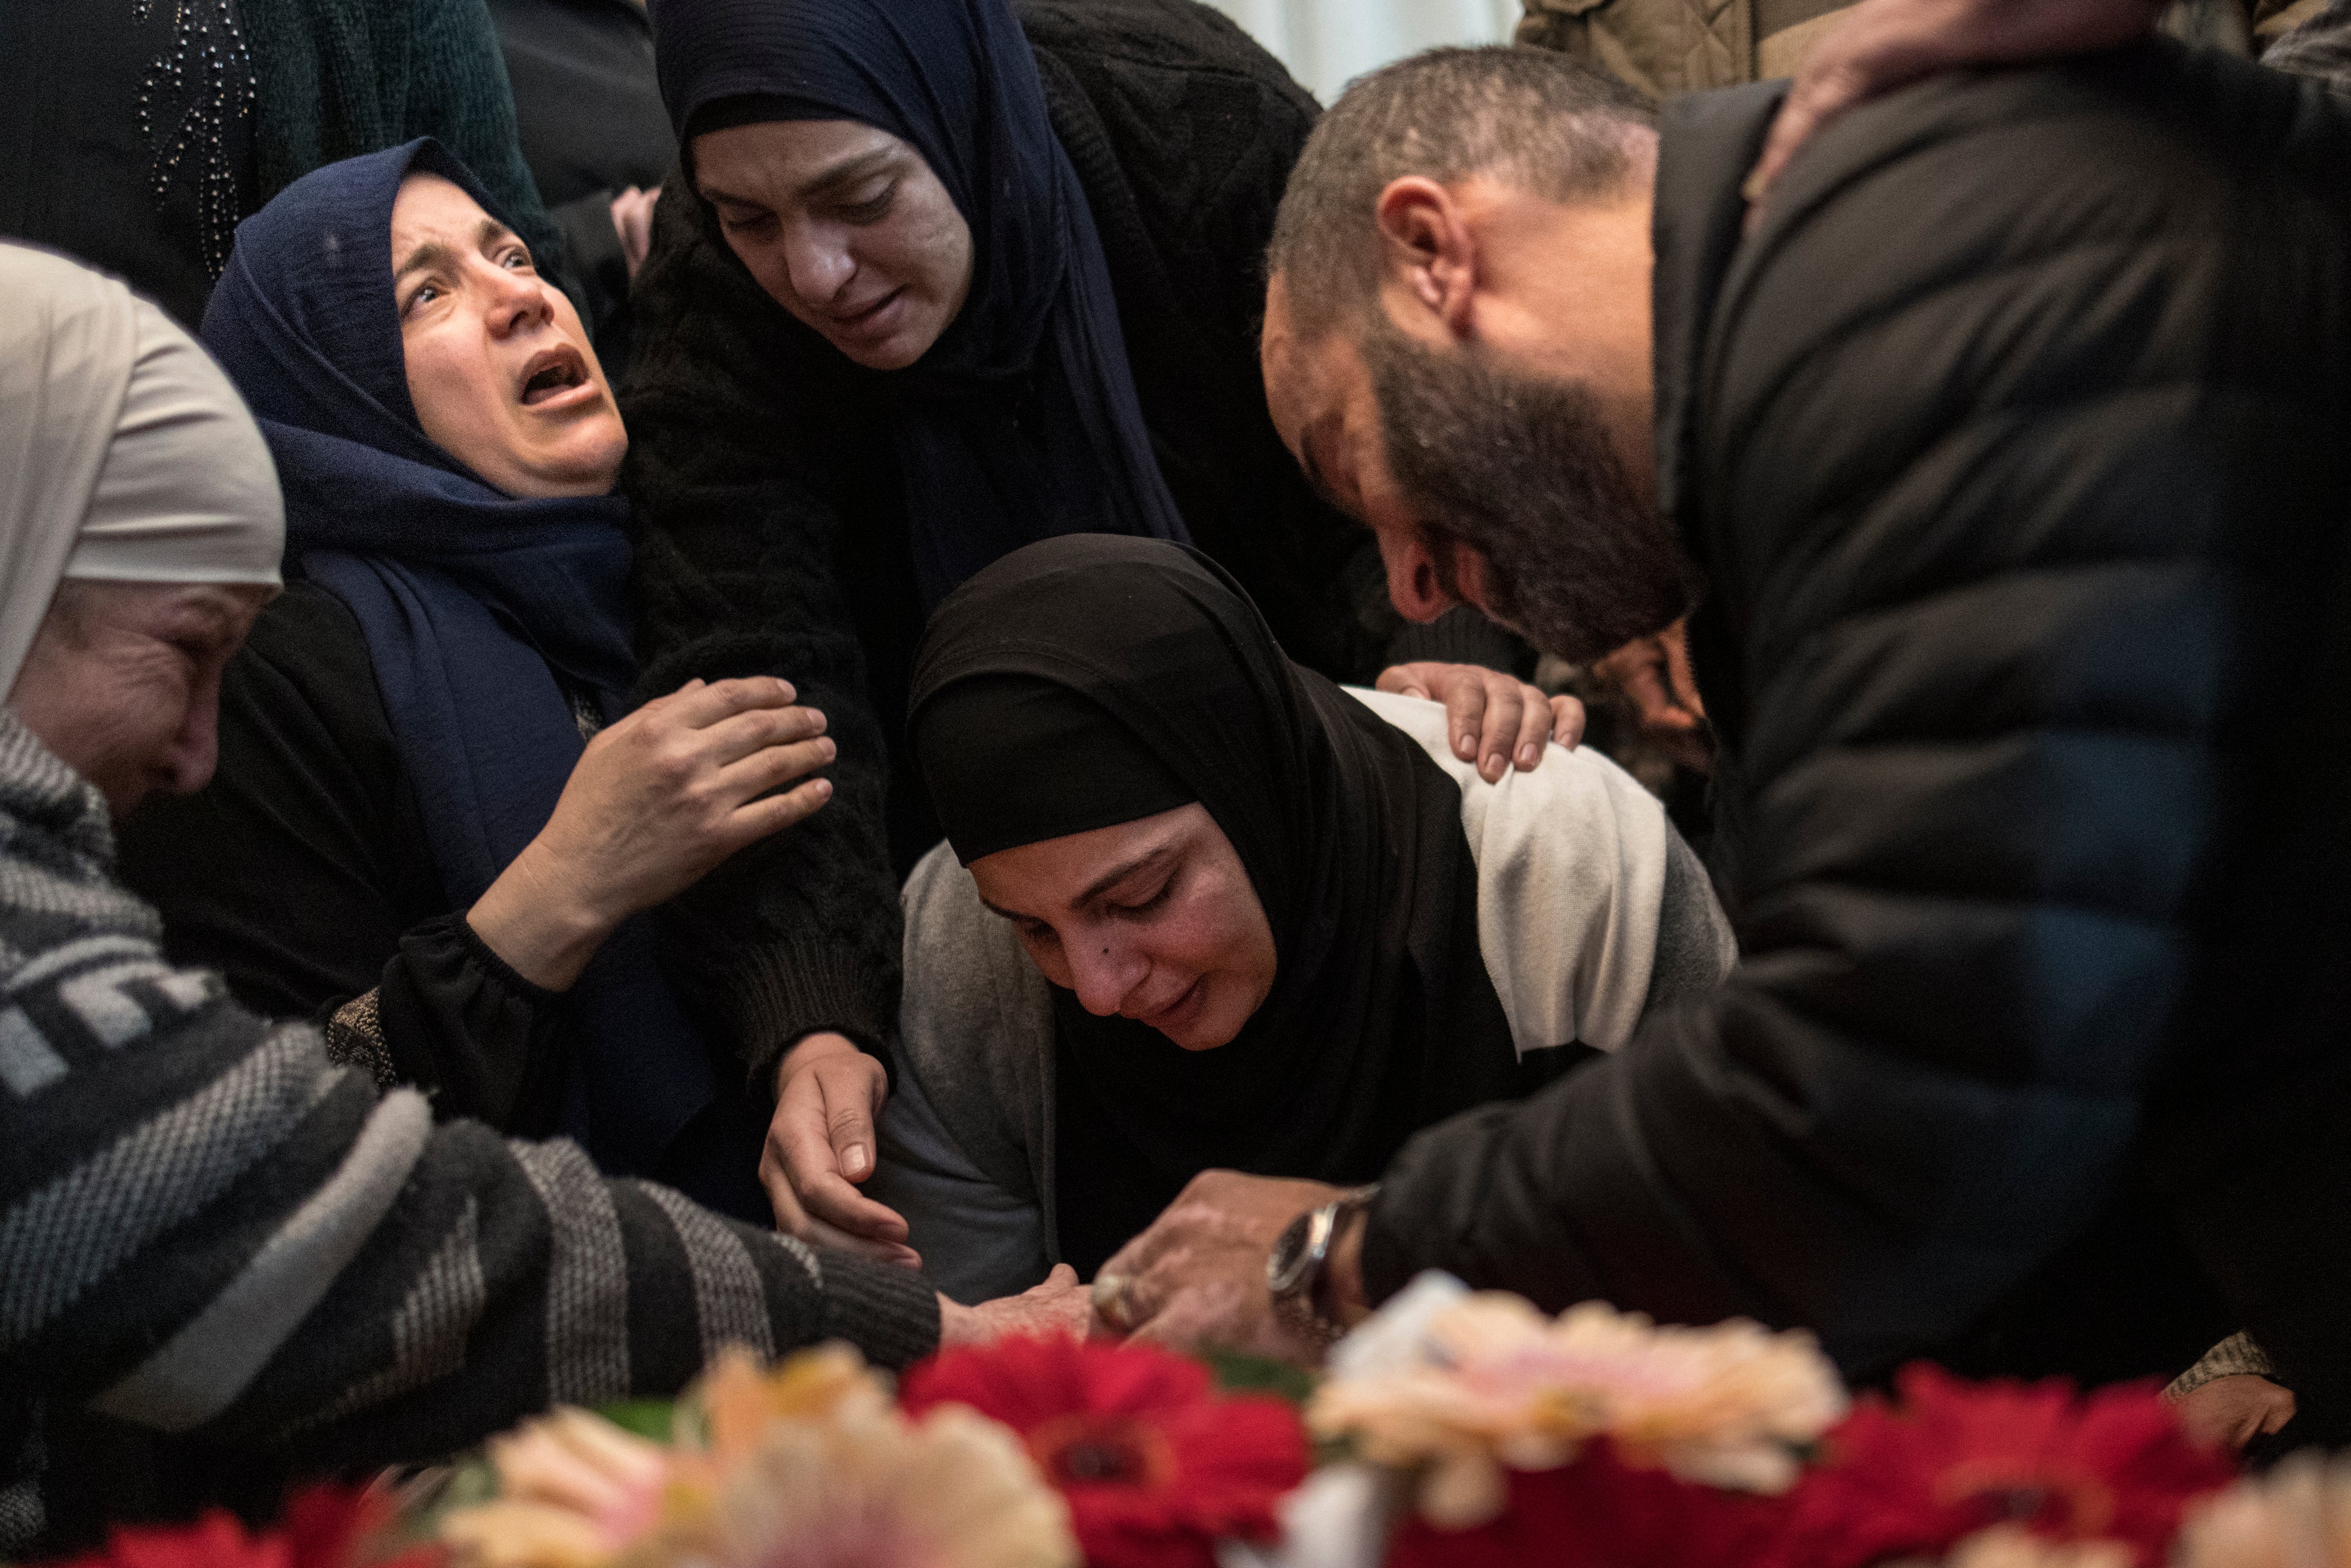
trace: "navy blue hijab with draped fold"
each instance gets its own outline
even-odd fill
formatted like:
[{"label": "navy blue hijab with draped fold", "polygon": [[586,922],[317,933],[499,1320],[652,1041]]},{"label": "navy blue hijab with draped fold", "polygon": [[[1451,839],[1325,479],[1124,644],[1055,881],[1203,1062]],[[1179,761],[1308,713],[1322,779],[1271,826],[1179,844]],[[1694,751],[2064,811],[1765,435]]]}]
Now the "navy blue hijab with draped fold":
[{"label": "navy blue hijab with draped fold", "polygon": [[[1074,170],[1050,126],[1035,56],[1006,0],[652,0],[660,88],[682,141],[717,124],[850,119],[913,144],[944,184],[972,232],[975,275],[958,318],[914,366],[893,372],[860,371],[810,329],[811,361],[851,381],[888,408],[902,474],[918,585],[927,608],[988,563],[1031,541],[1069,533],[1115,533],[1188,542],[1188,533],[1156,464],[1131,372],[1102,246]],[[1039,429],[1019,423],[1024,393],[1033,394]]]},{"label": "navy blue hijab with draped fold", "polygon": [[[245,395],[271,448],[287,504],[288,566],[340,598],[360,623],[390,725],[451,907],[467,909],[546,824],[584,747],[571,705],[576,693],[616,718],[635,673],[626,589],[632,563],[627,503],[617,497],[515,499],[493,488],[425,435],[411,400],[392,270],[390,216],[402,181],[413,171],[442,174],[505,221],[470,172],[431,140],[423,141],[324,167],[298,180],[238,227],[233,256],[205,314],[201,336]],[[771,1218],[755,1180],[764,1114],[742,1114],[740,1074],[721,1069],[665,982],[642,915],[610,937],[574,988],[580,1035],[569,1043],[561,1124],[609,1171],[669,1178],[705,1201],[756,1222]],[[702,1147],[723,1124],[737,1148]],[[695,1149],[672,1147],[695,1122]]]}]

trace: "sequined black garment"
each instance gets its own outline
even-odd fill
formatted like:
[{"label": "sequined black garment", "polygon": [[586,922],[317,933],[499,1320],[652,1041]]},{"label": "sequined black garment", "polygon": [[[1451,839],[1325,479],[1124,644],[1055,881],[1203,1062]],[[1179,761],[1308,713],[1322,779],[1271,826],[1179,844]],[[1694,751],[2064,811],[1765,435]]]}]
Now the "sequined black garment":
[{"label": "sequined black garment", "polygon": [[121,276],[193,329],[226,255],[235,224],[258,202],[253,68],[236,0],[11,0],[0,8],[0,233],[55,246]]},{"label": "sequined black garment", "polygon": [[133,18],[142,25],[168,8],[171,32],[168,47],[150,61],[140,85],[137,125],[148,150],[150,188],[158,207],[168,207],[180,186],[192,186],[195,201],[200,254],[206,269],[215,279],[227,259],[236,221],[242,214],[238,172],[232,155],[231,132],[243,127],[244,162],[249,169],[254,88],[252,66],[232,0],[132,0]]}]

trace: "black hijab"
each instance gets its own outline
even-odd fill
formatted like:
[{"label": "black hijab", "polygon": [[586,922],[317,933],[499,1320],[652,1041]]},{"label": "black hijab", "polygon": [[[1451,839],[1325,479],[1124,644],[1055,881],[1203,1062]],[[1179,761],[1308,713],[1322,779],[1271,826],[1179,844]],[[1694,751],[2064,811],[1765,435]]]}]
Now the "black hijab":
[{"label": "black hijab", "polygon": [[1478,945],[1476,867],[1460,823],[1461,790],[1414,742],[1327,680],[1288,661],[1248,597],[1223,570],[1196,551],[1155,541],[1075,536],[1030,546],[986,569],[938,607],[916,659],[910,740],[952,844],[966,858],[1201,801],[1236,848],[1271,925],[1280,964],[1272,994],[1231,1044],[1188,1052],[1139,1022],[1089,1015],[1071,993],[1056,990],[1058,1224],[1063,1257],[1087,1274],[1157,1215],[1196,1172],[1214,1166],[1346,1183],[1374,1179],[1411,1133],[1462,1108],[1525,1093],[1561,1072],[1576,1052],[1542,1051],[1520,1062]]},{"label": "black hijab", "polygon": [[652,7],[662,93],[688,156],[693,133],[728,125],[793,120],[852,120],[888,132],[916,147],[946,187],[973,234],[974,277],[963,310],[914,366],[891,372],[862,371],[804,326],[811,361],[885,409],[900,460],[918,586],[928,607],[986,564],[1031,540],[1078,531],[1112,531],[1182,542],[1189,537],[1158,468],[1131,374],[1103,252],[1077,176],[1050,124],[1034,54],[1005,0],[655,0]]}]

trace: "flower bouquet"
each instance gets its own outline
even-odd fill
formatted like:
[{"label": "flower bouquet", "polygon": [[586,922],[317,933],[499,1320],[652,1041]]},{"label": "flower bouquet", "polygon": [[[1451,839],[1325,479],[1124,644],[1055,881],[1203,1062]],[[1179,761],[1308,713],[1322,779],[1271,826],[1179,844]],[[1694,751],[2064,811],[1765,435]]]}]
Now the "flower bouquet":
[{"label": "flower bouquet", "polygon": [[395,1521],[381,1497],[325,1490],[298,1495],[279,1529],[253,1536],[221,1513],[172,1531],[126,1531],[75,1568],[1481,1568],[1489,1563],[1634,1568],[2351,1568],[2351,1459],[2298,1458],[2257,1481],[2187,1438],[2152,1390],[1964,1383],[1927,1365],[1905,1371],[1891,1396],[1849,1396],[1809,1337],[1742,1323],[1672,1329],[1591,1302],[1551,1319],[1522,1301],[1428,1276],[1340,1343],[1320,1382],[1233,1360],[1193,1361],[1148,1345],[1021,1339],[941,1354],[892,1385],[842,1345],[802,1352],[768,1369],[729,1352],[678,1402],[553,1413],[491,1442],[430,1505]]}]

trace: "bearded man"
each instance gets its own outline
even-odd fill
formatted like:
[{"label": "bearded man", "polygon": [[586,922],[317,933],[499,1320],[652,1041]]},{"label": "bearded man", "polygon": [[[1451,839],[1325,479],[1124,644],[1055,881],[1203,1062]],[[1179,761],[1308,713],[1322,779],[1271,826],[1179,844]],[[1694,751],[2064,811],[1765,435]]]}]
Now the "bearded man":
[{"label": "bearded man", "polygon": [[1743,193],[1784,85],[1680,99],[1657,118],[1626,90],[1536,51],[1435,52],[1359,81],[1318,127],[1290,181],[1273,241],[1263,361],[1276,423],[1315,484],[1378,533],[1397,607],[1423,619],[1465,600],[1571,660],[1656,630],[1694,602],[1689,650],[1719,744],[1719,816],[1744,958],[1727,984],[1528,1103],[1478,1111],[1422,1134],[1371,1194],[1211,1172],[1106,1269],[1095,1301],[1114,1327],[1301,1354],[1428,1267],[1558,1307],[1590,1297],[1692,1323],[1740,1315],[1810,1327],[1854,1375],[1929,1354],[1970,1373],[2173,1374],[2231,1328],[2251,1330],[2303,1401],[2294,1437],[2348,1438],[2351,990],[2351,558],[2346,551],[2351,126],[2317,89],[2238,62],[2149,41],[2049,67],[1924,81],[1846,111],[1784,165],[1750,234]]}]

